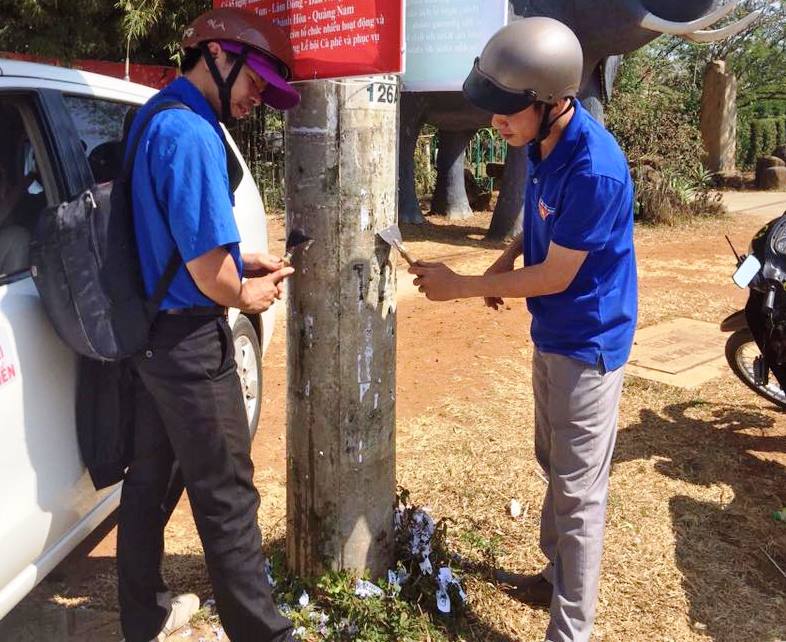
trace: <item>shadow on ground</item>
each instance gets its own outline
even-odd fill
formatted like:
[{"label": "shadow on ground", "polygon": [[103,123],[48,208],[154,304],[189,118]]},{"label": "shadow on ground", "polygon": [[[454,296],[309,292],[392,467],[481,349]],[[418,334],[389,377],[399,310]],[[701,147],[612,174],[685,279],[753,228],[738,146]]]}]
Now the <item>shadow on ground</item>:
[{"label": "shadow on ground", "polygon": [[705,403],[696,401],[668,405],[659,413],[649,409],[640,410],[640,422],[620,431],[614,463],[658,457],[656,470],[667,477],[703,487],[726,485],[733,491],[718,503],[701,501],[685,495],[674,496],[669,502],[676,545],[676,558],[690,606],[689,617],[713,639],[721,642],[782,639],[786,634],[786,579],[765,555],[765,549],[782,568],[786,568],[786,525],[773,522],[771,512],[786,502],[786,467],[765,457],[767,453],[786,453],[786,436],[773,433],[774,420],[752,408]]},{"label": "shadow on ground", "polygon": [[418,242],[425,241],[452,246],[491,249],[503,248],[506,244],[500,241],[486,240],[487,227],[475,224],[481,221],[485,223],[487,219],[487,214],[477,214],[464,222],[448,222],[444,217],[432,215],[428,218],[426,223],[420,225],[410,224],[404,224],[400,226],[404,242]]},{"label": "shadow on ground", "polygon": [[[116,558],[112,555],[96,554],[94,550],[116,525],[115,512],[67,557],[16,607],[0,623],[0,641],[19,642],[116,642],[122,639],[117,602]],[[164,574],[174,594],[190,591],[197,592],[203,601],[211,596],[204,561],[202,555],[165,555]]]},{"label": "shadow on ground", "polygon": [[[114,556],[91,555],[97,543],[103,539],[115,525],[114,514],[43,580],[26,599],[0,622],[0,640],[18,642],[117,642],[122,639],[116,595],[117,588],[116,561]],[[178,555],[166,554],[164,561],[164,575],[173,594],[189,591],[197,592],[202,602],[211,597],[211,591],[202,555]],[[459,638],[479,642],[516,642],[516,638],[507,634],[469,609],[458,619],[434,620],[451,639]],[[282,557],[285,541],[280,538],[265,543],[266,553],[272,557]],[[480,569],[476,569],[479,577],[484,574]]]}]

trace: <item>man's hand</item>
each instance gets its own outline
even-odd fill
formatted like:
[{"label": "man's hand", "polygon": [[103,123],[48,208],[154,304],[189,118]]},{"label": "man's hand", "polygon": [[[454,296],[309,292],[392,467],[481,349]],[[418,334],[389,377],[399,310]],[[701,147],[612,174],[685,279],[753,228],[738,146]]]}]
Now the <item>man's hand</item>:
[{"label": "man's hand", "polygon": [[280,299],[284,291],[284,280],[296,271],[291,267],[284,267],[261,277],[253,278],[243,282],[240,297],[239,309],[245,312],[253,314],[264,312],[274,303],[276,299]]},{"label": "man's hand", "polygon": [[[515,262],[515,258],[511,256],[507,253],[503,253],[484,273],[484,275],[497,274],[513,271]],[[504,300],[499,297],[484,297],[484,304],[488,307],[498,310],[500,306],[504,305]]]},{"label": "man's hand", "polygon": [[247,253],[242,255],[243,267],[243,275],[245,278],[262,277],[282,269],[285,265],[281,257],[274,255],[259,253]]},{"label": "man's hand", "polygon": [[[200,291],[207,297],[216,303],[228,307],[235,307],[250,313],[258,313],[267,310],[283,293],[283,280],[295,272],[293,267],[282,267],[259,277],[242,282],[238,275],[237,268],[233,258],[224,247],[217,247],[185,264]],[[252,265],[254,265],[254,259],[252,254]]]},{"label": "man's hand", "polygon": [[419,261],[409,267],[409,273],[417,275],[413,285],[418,286],[419,291],[425,294],[428,299],[434,301],[445,301],[462,297],[461,291],[462,277],[442,263],[434,263]]}]

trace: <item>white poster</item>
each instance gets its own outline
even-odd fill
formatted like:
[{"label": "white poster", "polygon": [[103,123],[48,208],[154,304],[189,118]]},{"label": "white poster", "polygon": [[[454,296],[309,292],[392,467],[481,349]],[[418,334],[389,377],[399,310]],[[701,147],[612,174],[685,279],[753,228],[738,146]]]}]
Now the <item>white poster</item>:
[{"label": "white poster", "polygon": [[406,0],[406,72],[403,77],[403,89],[407,91],[460,91],[476,57],[480,55],[485,44],[494,33],[507,24],[508,10],[508,0]]}]

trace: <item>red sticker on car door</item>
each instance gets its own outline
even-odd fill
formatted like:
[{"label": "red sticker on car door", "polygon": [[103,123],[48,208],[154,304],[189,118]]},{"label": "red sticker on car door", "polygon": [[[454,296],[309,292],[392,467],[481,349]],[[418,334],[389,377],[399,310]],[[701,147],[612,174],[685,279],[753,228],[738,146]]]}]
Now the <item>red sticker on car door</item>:
[{"label": "red sticker on car door", "polygon": [[0,387],[15,381],[19,375],[19,369],[13,344],[7,334],[0,328]]}]

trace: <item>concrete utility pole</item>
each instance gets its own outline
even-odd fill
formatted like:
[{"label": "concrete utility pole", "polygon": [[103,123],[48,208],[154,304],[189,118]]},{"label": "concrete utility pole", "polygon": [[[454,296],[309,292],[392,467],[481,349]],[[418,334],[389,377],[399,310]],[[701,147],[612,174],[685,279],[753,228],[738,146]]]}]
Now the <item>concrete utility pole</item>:
[{"label": "concrete utility pole", "polygon": [[297,270],[289,285],[288,320],[287,506],[287,554],[290,567],[298,574],[315,575],[327,569],[369,569],[375,577],[383,574],[392,562],[395,489],[395,271],[388,246],[376,239],[376,232],[396,222],[398,86],[393,77],[304,82],[301,105],[287,116],[286,138],[287,229],[299,228],[316,240],[306,254],[294,257]]}]

